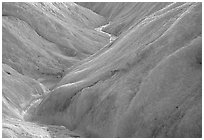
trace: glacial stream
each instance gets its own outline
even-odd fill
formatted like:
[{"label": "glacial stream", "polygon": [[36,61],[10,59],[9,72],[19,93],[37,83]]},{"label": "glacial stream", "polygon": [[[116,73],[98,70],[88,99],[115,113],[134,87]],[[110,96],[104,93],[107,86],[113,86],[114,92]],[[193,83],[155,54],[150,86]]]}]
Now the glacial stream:
[{"label": "glacial stream", "polygon": [[102,29],[110,25],[110,21],[109,23],[101,26],[97,28],[95,28],[95,30],[104,34],[107,34],[110,38],[110,42],[108,43],[110,43],[116,39],[117,37],[106,32],[102,31]]}]

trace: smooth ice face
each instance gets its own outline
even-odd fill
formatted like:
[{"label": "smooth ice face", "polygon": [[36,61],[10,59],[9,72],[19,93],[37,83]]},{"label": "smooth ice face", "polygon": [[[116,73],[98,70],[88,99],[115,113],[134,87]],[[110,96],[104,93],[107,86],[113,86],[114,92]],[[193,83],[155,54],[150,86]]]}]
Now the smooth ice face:
[{"label": "smooth ice face", "polygon": [[3,3],[3,38],[2,43],[3,57],[3,79],[2,83],[3,91],[3,137],[117,137],[132,137],[136,138],[147,137],[201,137],[202,131],[202,44],[202,3]]}]

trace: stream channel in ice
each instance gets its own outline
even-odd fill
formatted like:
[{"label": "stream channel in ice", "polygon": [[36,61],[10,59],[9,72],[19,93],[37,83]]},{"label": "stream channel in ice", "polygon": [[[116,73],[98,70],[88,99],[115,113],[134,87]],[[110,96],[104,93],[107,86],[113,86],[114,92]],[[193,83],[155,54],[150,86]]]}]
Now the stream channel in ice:
[{"label": "stream channel in ice", "polygon": [[101,26],[97,28],[95,28],[96,31],[106,34],[110,37],[110,42],[108,43],[110,43],[116,39],[117,37],[110,34],[106,32],[102,31],[102,29],[110,25],[110,21],[109,23]]}]

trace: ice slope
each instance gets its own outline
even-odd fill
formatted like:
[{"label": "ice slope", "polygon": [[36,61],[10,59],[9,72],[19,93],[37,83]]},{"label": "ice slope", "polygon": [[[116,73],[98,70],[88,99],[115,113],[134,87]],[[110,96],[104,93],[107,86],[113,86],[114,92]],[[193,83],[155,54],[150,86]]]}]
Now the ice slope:
[{"label": "ice slope", "polygon": [[61,79],[65,70],[80,61],[99,50],[109,42],[109,36],[100,32],[95,31],[94,29],[104,23],[104,18],[96,14],[90,10],[77,5],[73,3],[10,3],[2,2],[2,32],[3,40],[2,38],[3,63],[7,64],[9,65],[20,73],[28,76],[47,84],[48,87],[51,87]]},{"label": "ice slope", "polygon": [[3,64],[2,69],[3,70],[2,75],[2,96],[3,106],[2,110],[3,116],[11,116],[17,118],[22,118],[23,111],[30,105],[33,100],[43,95],[44,93],[41,87],[37,81],[28,77],[22,75],[17,72],[9,66],[5,64]]},{"label": "ice slope", "polygon": [[43,98],[63,76],[66,69],[70,67],[96,52],[109,42],[109,36],[94,30],[103,24],[104,18],[98,15],[90,10],[77,5],[73,3],[21,3],[3,2],[2,5],[2,118],[2,136],[5,137],[80,137],[79,135],[72,132],[63,126],[47,125],[39,124],[25,121],[23,117],[29,108],[42,100]]},{"label": "ice slope", "polygon": [[142,83],[140,91],[135,95],[130,104],[128,109],[125,114],[120,120],[118,124],[117,131],[117,136],[120,137],[202,137],[202,79],[202,41],[201,36],[191,41],[187,46],[180,49],[162,61],[157,67],[152,70],[144,82]]},{"label": "ice slope", "polygon": [[38,124],[30,122],[26,122],[23,118],[23,116],[26,111],[29,107],[33,105],[33,103],[39,100],[46,94],[46,89],[44,92],[41,87],[39,82],[26,76],[24,76],[19,73],[6,64],[3,64],[2,69],[3,70],[2,75],[2,137],[14,138],[31,137],[39,137],[37,138],[44,137],[48,138],[51,137],[80,137],[80,136],[61,126],[48,125]]},{"label": "ice slope", "polygon": [[[107,32],[116,36],[118,36],[124,31],[133,26],[133,24],[138,24],[147,17],[152,14],[156,12],[165,7],[172,5],[172,3],[164,2],[165,3],[157,2],[145,2],[147,3],[141,2],[134,3],[132,2],[80,2],[76,4],[86,7],[92,10],[100,15],[104,16],[106,18],[107,22],[110,22],[110,25],[104,28],[103,31]],[[173,4],[175,8],[175,5],[180,5],[183,3],[176,3],[178,4]]]},{"label": "ice slope", "polygon": [[184,3],[149,17],[133,27],[126,34],[121,36],[110,45],[109,49],[101,50],[93,57],[86,59],[81,63],[71,68],[70,70],[57,85],[57,87],[48,94],[46,96],[39,105],[32,107],[25,116],[25,119],[42,123],[47,124],[63,125],[85,137],[201,137],[201,120],[202,116],[201,107],[202,102],[201,98],[202,56],[201,52],[202,42],[202,7],[201,3]]},{"label": "ice slope", "polygon": [[27,122],[23,120],[14,119],[8,118],[7,118],[3,121],[2,126],[2,137],[5,138],[76,138],[81,136],[75,133],[74,133],[62,126],[46,125],[33,123],[31,122]]}]

